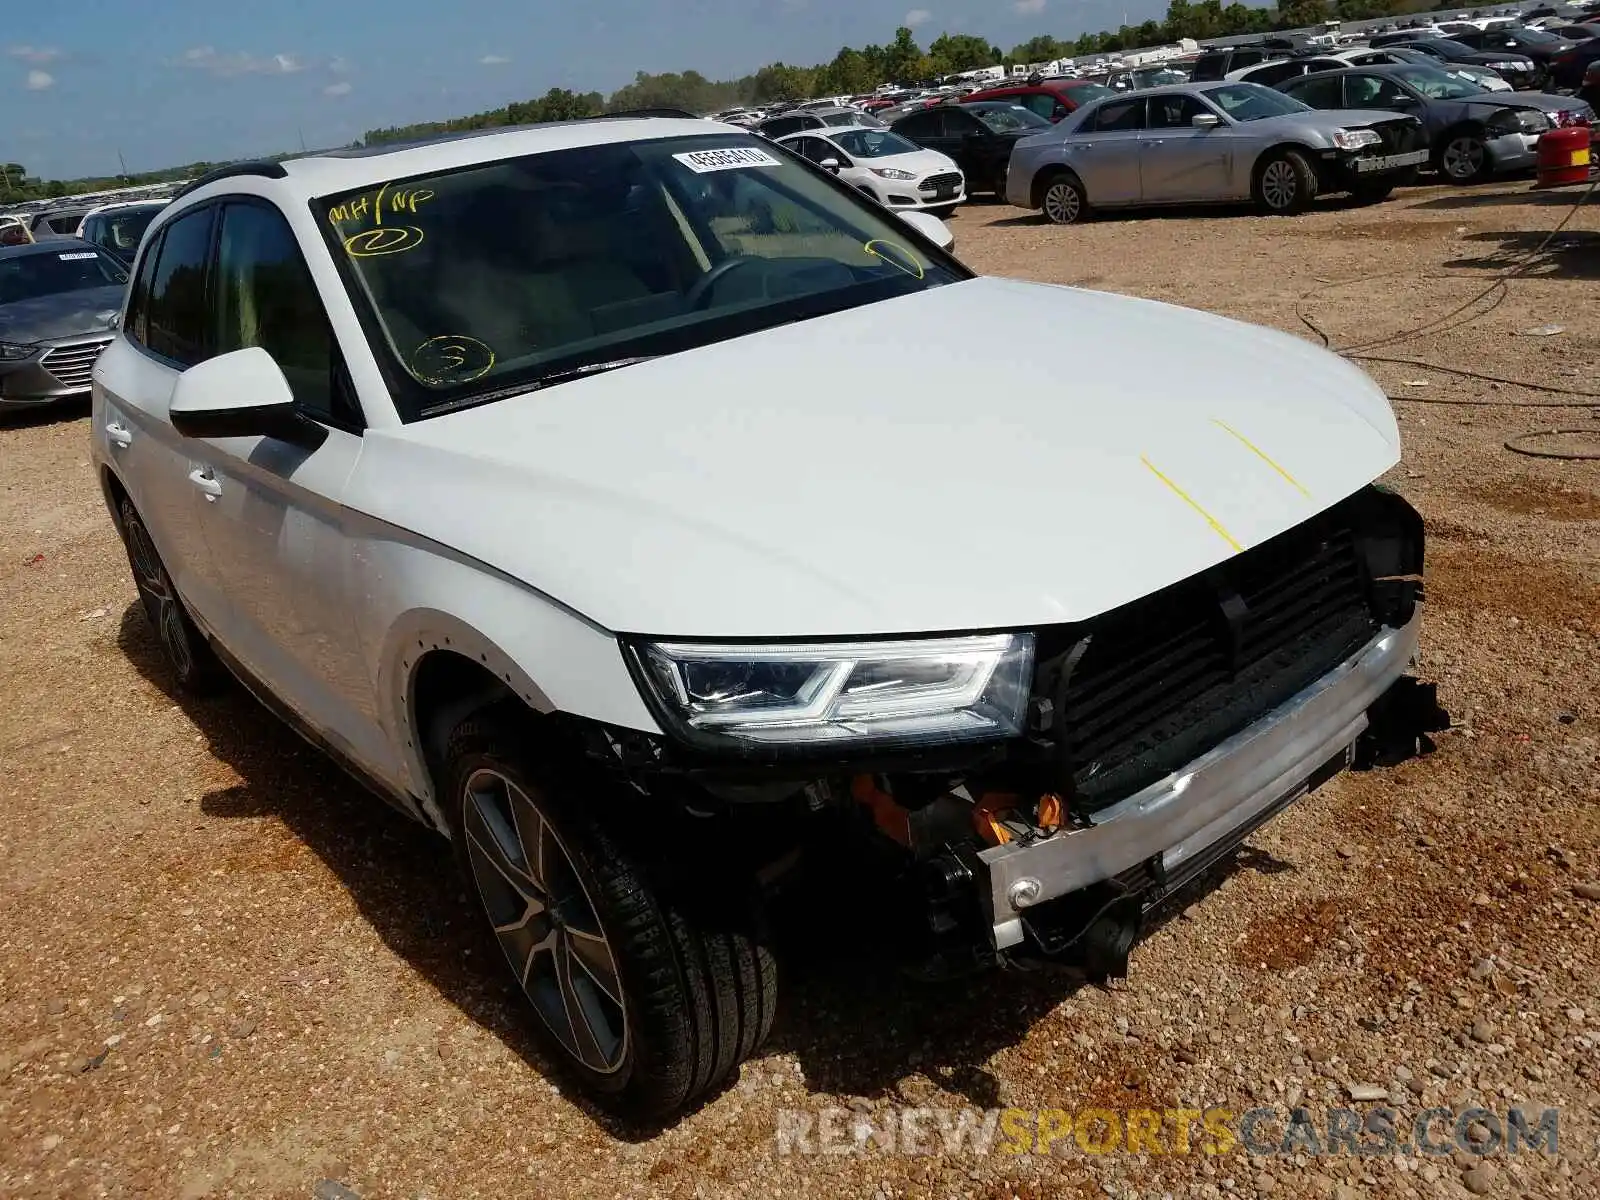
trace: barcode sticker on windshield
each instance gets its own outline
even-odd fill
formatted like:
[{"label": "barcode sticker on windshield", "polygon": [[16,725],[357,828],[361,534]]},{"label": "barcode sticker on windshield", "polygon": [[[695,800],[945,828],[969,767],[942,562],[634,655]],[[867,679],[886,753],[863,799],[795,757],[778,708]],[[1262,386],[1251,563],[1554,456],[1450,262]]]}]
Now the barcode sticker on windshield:
[{"label": "barcode sticker on windshield", "polygon": [[723,170],[751,167],[774,167],[780,165],[778,160],[766,152],[756,148],[737,147],[678,153],[672,157],[697,173],[705,173]]},{"label": "barcode sticker on windshield", "polygon": [[76,252],[74,253],[64,253],[58,254],[58,258],[62,261],[71,261],[95,259],[98,255],[93,252]]}]

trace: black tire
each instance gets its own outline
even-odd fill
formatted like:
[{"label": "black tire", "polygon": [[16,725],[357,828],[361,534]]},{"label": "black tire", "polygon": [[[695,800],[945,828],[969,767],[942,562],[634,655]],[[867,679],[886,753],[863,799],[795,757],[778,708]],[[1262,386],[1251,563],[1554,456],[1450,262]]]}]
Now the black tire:
[{"label": "black tire", "polygon": [[130,500],[123,496],[118,505],[119,520],[125,549],[143,607],[180,688],[194,695],[213,694],[226,680],[226,672],[212,651],[209,643],[188,614],[141,518]]},{"label": "black tire", "polygon": [[[472,717],[454,731],[446,749],[445,797],[458,863],[535,1017],[534,1030],[550,1053],[598,1106],[631,1119],[661,1120],[698,1103],[726,1083],[769,1034],[775,1010],[777,966],[769,951],[746,927],[697,920],[687,907],[662,897],[592,813],[592,806],[575,801],[583,786],[574,775],[542,764],[528,724],[507,708]],[[533,828],[541,884],[534,886],[522,842],[525,834],[515,820],[494,825],[495,812],[516,812]],[[579,1032],[572,1006],[577,1005],[589,1033]],[[740,896],[723,899],[733,909],[745,906]],[[505,918],[525,906],[513,929]]]},{"label": "black tire", "polygon": [[1354,201],[1360,205],[1370,205],[1380,203],[1388,199],[1394,189],[1394,185],[1391,181],[1380,184],[1369,184],[1352,188],[1351,194]]},{"label": "black tire", "polygon": [[1317,197],[1318,179],[1315,169],[1303,153],[1290,149],[1282,149],[1267,155],[1256,168],[1253,193],[1257,209],[1267,215],[1295,215],[1305,211]]},{"label": "black tire", "polygon": [[1482,132],[1468,128],[1458,128],[1447,132],[1441,139],[1434,158],[1435,167],[1449,182],[1459,185],[1470,185],[1485,181],[1493,172]]},{"label": "black tire", "polygon": [[1039,193],[1041,214],[1048,223],[1059,225],[1068,225],[1082,222],[1087,219],[1090,213],[1089,201],[1082,183],[1075,174],[1065,170],[1054,172],[1042,182]]}]

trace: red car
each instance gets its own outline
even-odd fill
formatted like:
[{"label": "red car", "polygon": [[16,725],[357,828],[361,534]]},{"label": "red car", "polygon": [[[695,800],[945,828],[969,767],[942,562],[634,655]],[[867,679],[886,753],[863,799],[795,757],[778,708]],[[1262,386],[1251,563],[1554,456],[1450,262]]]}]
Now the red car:
[{"label": "red car", "polygon": [[1085,104],[1116,94],[1113,90],[1088,80],[1069,78],[1043,80],[1035,83],[1008,84],[973,93],[963,99],[963,103],[982,101],[1005,101],[1025,107],[1055,123]]}]

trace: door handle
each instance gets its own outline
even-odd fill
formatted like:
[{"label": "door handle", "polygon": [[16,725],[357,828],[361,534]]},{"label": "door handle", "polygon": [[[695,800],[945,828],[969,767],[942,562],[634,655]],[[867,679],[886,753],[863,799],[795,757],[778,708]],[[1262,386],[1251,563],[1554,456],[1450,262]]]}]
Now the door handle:
[{"label": "door handle", "polygon": [[131,445],[132,437],[131,431],[119,422],[114,421],[107,424],[104,428],[111,445],[115,448],[126,448]]},{"label": "door handle", "polygon": [[206,496],[208,501],[213,501],[222,493],[222,486],[209,467],[201,466],[190,470],[188,477],[193,484]]}]

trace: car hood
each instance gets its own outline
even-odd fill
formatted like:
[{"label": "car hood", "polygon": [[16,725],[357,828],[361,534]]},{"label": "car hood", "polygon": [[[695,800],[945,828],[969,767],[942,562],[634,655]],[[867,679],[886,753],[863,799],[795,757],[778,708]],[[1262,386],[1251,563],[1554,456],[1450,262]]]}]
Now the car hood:
[{"label": "car hood", "polygon": [[1576,97],[1524,91],[1508,93],[1489,93],[1464,99],[1462,103],[1503,108],[1534,108],[1548,113],[1587,107],[1586,102]]},{"label": "car hood", "polygon": [[1385,110],[1330,110],[1314,109],[1308,112],[1288,114],[1245,124],[1244,128],[1275,126],[1281,128],[1296,128],[1313,130],[1331,135],[1336,130],[1350,128],[1364,128],[1380,122],[1413,119],[1410,114]]},{"label": "car hood", "polygon": [[396,428],[369,430],[345,500],[350,507],[476,558],[615,631],[675,636],[746,637],[883,634],[1035,625],[1084,619],[1192,575],[1305,520],[1376,478],[1398,460],[1398,431],[1386,397],[1361,370],[1297,337],[1195,311],[1111,294],[983,277],[770,330]]},{"label": "car hood", "polygon": [[913,172],[919,175],[958,170],[954,161],[941,152],[925,149],[915,152],[871,158],[860,158],[855,160],[857,167],[868,170],[893,168]]},{"label": "car hood", "polygon": [[104,287],[75,290],[0,305],[0,340],[24,344],[91,334],[109,330],[111,321],[122,309],[124,285],[109,285]]}]

